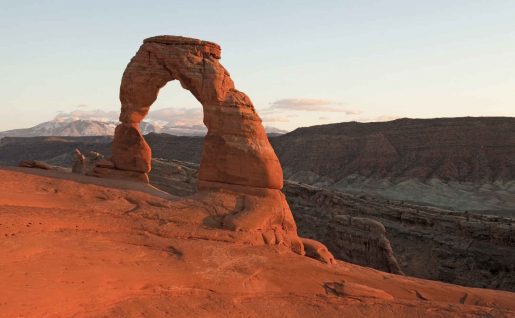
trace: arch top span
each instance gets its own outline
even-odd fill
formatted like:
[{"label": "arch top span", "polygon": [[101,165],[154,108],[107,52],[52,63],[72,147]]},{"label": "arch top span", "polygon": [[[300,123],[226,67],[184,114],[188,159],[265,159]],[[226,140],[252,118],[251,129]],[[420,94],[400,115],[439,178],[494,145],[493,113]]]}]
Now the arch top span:
[{"label": "arch top span", "polygon": [[283,184],[282,170],[278,159],[269,142],[260,118],[248,96],[237,90],[227,70],[220,64],[221,52],[220,46],[211,42],[177,36],[163,35],[145,39],[135,56],[130,61],[123,75],[120,90],[121,111],[120,118],[121,123],[116,129],[113,144],[113,154],[112,161],[117,169],[143,173],[150,172],[151,152],[140,132],[139,124],[144,118],[157,97],[160,89],[169,81],[178,80],[182,87],[190,91],[202,105],[204,114],[204,123],[208,130],[205,139],[199,174],[199,185],[210,183],[240,185],[260,188],[281,189]]},{"label": "arch top span", "polygon": [[172,45],[195,46],[201,48],[202,51],[206,53],[211,54],[214,58],[219,59],[221,58],[221,47],[217,44],[213,42],[205,41],[181,36],[165,35],[159,35],[161,36],[156,36],[145,39],[142,43],[156,43],[168,45]]}]

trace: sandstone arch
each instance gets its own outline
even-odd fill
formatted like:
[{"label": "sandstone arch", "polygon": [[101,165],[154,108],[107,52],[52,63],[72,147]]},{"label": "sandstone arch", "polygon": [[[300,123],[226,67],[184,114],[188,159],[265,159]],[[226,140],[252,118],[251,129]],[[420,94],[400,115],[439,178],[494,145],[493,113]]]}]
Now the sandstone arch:
[{"label": "sandstone arch", "polygon": [[200,186],[206,182],[212,182],[272,189],[281,189],[283,184],[282,170],[277,157],[269,142],[260,119],[250,99],[243,93],[237,90],[229,74],[219,62],[221,55],[221,48],[215,43],[177,36],[159,36],[146,39],[128,65],[123,75],[120,90],[121,111],[120,118],[121,123],[116,129],[113,145],[113,154],[112,161],[117,169],[144,174],[150,172],[151,151],[139,130],[139,124],[147,114],[160,89],[170,81],[178,80],[183,88],[189,90],[202,105],[204,113],[204,122],[208,129],[205,140],[199,175]]},{"label": "sandstone arch", "polygon": [[[227,237],[248,244],[283,245],[300,254],[305,255],[304,245],[311,256],[328,263],[334,262],[333,257],[321,243],[302,239],[298,236],[295,222],[284,195],[281,191],[283,184],[282,168],[276,155],[270,144],[260,119],[248,97],[236,89],[230,75],[220,63],[221,49],[217,44],[200,40],[176,36],[159,36],[146,39],[128,65],[123,75],[120,90],[121,111],[120,118],[121,123],[116,128],[113,142],[112,157],[109,163],[98,164],[91,175],[134,179],[148,182],[147,174],[151,168],[151,151],[140,132],[139,124],[147,114],[162,87],[171,80],[178,80],[182,87],[190,91],[203,106],[204,122],[208,129],[205,139],[199,174],[198,187],[201,191],[193,197],[171,202],[170,209],[194,209],[193,215],[201,214],[222,229],[239,232],[231,234]],[[203,238],[219,239],[220,233],[212,232]]]}]

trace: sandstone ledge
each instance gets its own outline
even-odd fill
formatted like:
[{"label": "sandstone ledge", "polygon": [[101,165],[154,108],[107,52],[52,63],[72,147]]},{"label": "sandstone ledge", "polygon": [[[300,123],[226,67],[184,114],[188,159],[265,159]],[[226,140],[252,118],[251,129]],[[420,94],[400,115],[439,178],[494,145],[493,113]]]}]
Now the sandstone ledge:
[{"label": "sandstone ledge", "polygon": [[[339,261],[332,267],[301,256],[280,245],[271,247],[240,240],[247,234],[217,229],[217,219],[206,219],[206,209],[226,211],[221,204],[208,206],[189,200],[168,200],[132,189],[121,189],[35,175],[30,172],[50,173],[46,170],[27,169],[23,172],[0,170],[0,262],[2,287],[0,291],[0,313],[6,317],[38,317],[45,316],[68,317],[167,317],[312,317],[512,317],[515,313],[515,293],[470,288],[389,274]],[[111,180],[95,179],[98,183]],[[67,174],[74,178],[84,176]]]}]

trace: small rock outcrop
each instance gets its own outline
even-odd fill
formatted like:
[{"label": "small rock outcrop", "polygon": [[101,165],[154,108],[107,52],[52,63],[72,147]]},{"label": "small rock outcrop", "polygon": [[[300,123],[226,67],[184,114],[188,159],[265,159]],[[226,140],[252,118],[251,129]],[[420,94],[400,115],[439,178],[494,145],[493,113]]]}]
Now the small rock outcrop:
[{"label": "small rock outcrop", "polygon": [[18,166],[20,167],[31,168],[36,168],[46,170],[51,170],[52,168],[52,166],[51,166],[45,162],[36,160],[24,160],[20,162]]},{"label": "small rock outcrop", "polygon": [[18,167],[27,168],[32,168],[44,170],[51,170],[63,172],[67,172],[67,169],[62,167],[49,164],[47,162],[38,160],[23,160],[19,162]]},{"label": "small rock outcrop", "polygon": [[75,173],[88,175],[93,173],[93,170],[97,167],[101,167],[106,163],[111,167],[113,167],[112,163],[104,158],[104,156],[98,152],[92,151],[85,155],[78,149],[74,149],[73,155],[72,172]]}]

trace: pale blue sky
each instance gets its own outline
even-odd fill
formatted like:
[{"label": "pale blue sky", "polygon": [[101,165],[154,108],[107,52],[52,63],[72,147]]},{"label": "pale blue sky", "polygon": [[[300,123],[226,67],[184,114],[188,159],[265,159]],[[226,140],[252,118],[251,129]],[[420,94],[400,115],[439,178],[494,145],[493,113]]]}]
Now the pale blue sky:
[{"label": "pale blue sky", "polygon": [[[230,72],[238,88],[248,94],[267,124],[286,129],[317,124],[354,120],[369,121],[395,117],[515,116],[515,1],[277,1],[10,1],[0,0],[0,106],[3,111],[0,120],[0,130],[30,126],[53,118],[59,111],[70,112],[85,104],[81,109],[119,110],[118,91],[122,72],[144,38],[161,34],[190,36],[219,43],[223,50],[221,62]],[[200,107],[190,94],[174,83],[165,87],[154,107]]]}]

